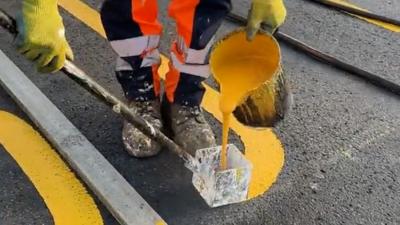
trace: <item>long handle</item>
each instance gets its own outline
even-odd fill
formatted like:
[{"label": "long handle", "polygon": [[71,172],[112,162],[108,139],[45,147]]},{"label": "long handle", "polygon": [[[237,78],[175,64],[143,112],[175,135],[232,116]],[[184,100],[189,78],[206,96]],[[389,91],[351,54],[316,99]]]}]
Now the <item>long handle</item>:
[{"label": "long handle", "polygon": [[186,162],[194,162],[193,157],[184,150],[160,131],[153,126],[147,121],[141,117],[134,114],[128,106],[113,95],[80,69],[71,62],[67,60],[62,70],[63,72],[87,90],[94,94],[97,97],[105,103],[112,107],[114,112],[120,114],[128,121],[150,138],[156,141],[174,152],[179,156]]},{"label": "long handle", "polygon": [[[103,102],[112,107],[113,111],[121,115],[146,135],[157,142],[171,150],[184,160],[187,167],[193,171],[196,167],[195,159],[188,153],[179,146],[160,131],[153,126],[147,121],[139,116],[134,114],[126,104],[121,101],[104,88],[98,83],[71,62],[67,60],[62,70],[67,75],[87,90],[94,94]],[[15,35],[17,34],[16,24],[13,18],[0,9],[0,25],[11,33]]]}]

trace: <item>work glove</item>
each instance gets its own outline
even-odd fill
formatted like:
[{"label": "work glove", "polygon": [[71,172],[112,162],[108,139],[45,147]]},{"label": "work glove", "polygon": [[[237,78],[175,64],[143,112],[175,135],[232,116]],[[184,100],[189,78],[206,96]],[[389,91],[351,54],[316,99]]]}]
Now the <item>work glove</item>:
[{"label": "work glove", "polygon": [[286,9],[284,5],[283,0],[253,0],[250,11],[249,11],[247,27],[247,38],[249,41],[253,40],[261,25],[261,22],[268,26],[267,32],[273,34],[278,27],[284,22],[286,15]]},{"label": "work glove", "polygon": [[23,0],[22,11],[17,20],[17,26],[18,30],[17,43],[18,51],[24,55],[30,60],[35,61],[38,71],[45,73],[54,72],[60,70],[64,65],[66,59],[73,60],[73,53],[65,37],[65,31],[62,20],[57,7],[57,0]]}]

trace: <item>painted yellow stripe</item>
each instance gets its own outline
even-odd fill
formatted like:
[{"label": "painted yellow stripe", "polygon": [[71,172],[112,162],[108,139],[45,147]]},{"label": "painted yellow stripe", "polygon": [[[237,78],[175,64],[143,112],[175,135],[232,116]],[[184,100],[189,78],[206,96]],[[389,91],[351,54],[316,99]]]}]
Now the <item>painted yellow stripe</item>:
[{"label": "painted yellow stripe", "polygon": [[78,0],[58,0],[58,4],[74,16],[90,27],[98,33],[103,37],[106,37],[106,35],[103,27],[101,21],[99,13],[86,4]]},{"label": "painted yellow stripe", "polygon": [[[378,20],[369,19],[361,16],[355,16],[357,17],[364,20],[368,22],[384,28],[388,30],[390,30],[394,32],[400,32],[400,26],[398,26],[380,21]],[[339,3],[346,6],[352,7],[358,9],[368,11],[366,10],[348,2],[347,0],[330,0],[333,2]]]},{"label": "painted yellow stripe", "polygon": [[[284,150],[279,140],[271,129],[257,130],[246,127],[240,124],[236,119],[231,122],[231,127],[241,138],[245,147],[246,157],[253,163],[253,173],[249,193],[249,199],[263,194],[275,181],[283,166],[284,160]],[[102,36],[105,37],[103,28],[99,19],[98,12],[87,6],[83,6],[84,3],[78,0],[59,0],[60,6],[65,7],[66,10]],[[219,93],[206,85],[206,91],[202,105],[204,109],[212,114],[221,122],[221,117],[218,105]],[[165,75],[168,70],[168,59],[164,56],[162,56],[162,64],[159,70],[161,75]]]},{"label": "painted yellow stripe", "polygon": [[29,125],[24,121],[4,111],[0,111],[0,142],[6,150],[14,159],[29,178],[43,199],[53,217],[54,225],[99,225],[103,224],[102,218],[98,209],[94,201],[86,191],[84,187],[66,165],[59,156],[39,134]]}]

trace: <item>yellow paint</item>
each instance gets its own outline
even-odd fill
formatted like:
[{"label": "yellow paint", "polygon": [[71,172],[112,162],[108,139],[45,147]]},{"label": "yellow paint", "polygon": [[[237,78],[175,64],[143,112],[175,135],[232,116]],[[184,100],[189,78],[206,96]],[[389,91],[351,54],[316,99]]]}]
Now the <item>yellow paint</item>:
[{"label": "yellow paint", "polygon": [[97,32],[103,37],[106,37],[106,35],[103,27],[101,21],[99,13],[83,2],[79,0],[58,0],[58,4],[74,16],[79,19],[88,26],[90,27]]},{"label": "yellow paint", "polygon": [[[246,158],[251,161],[253,168],[252,178],[249,189],[248,199],[256,197],[266,192],[275,181],[283,166],[284,160],[284,151],[281,143],[275,134],[272,129],[252,129],[241,124],[232,116],[230,123],[230,128],[239,135],[244,145]],[[218,92],[206,85],[206,92],[202,104],[205,109],[220,121],[222,121],[222,114],[219,108],[219,104],[216,100],[220,98],[220,96]]]},{"label": "yellow paint", "polygon": [[29,125],[22,120],[4,111],[0,111],[0,142],[21,168],[31,181],[43,199],[53,217],[54,225],[99,225],[103,224],[102,218],[98,209],[95,203],[83,186],[58,155],[40,135]]},{"label": "yellow paint", "polygon": [[160,220],[156,222],[155,225],[168,225],[162,220]]},{"label": "yellow paint", "polygon": [[[280,53],[276,42],[270,36],[264,35],[257,35],[252,42],[247,42],[245,31],[232,33],[217,45],[213,51],[210,60],[211,69],[214,76],[220,85],[221,94],[219,107],[223,115],[223,123],[221,169],[227,168],[226,161],[226,147],[228,139],[229,123],[229,119],[235,108],[244,101],[249,94],[267,81],[271,81],[279,67],[280,59]],[[242,46],[239,48],[236,46]]]},{"label": "yellow paint", "polygon": [[[360,16],[355,16],[357,17],[364,20],[368,22],[384,28],[388,30],[390,30],[394,32],[400,32],[400,26],[392,25],[394,24],[387,23],[377,20],[370,19]],[[348,2],[347,0],[331,0],[332,2],[339,3],[346,6],[352,7],[358,9],[368,11],[366,10]]]},{"label": "yellow paint", "polygon": [[[283,166],[284,160],[284,150],[279,140],[271,129],[257,130],[249,128],[241,124],[234,118],[232,118],[230,128],[240,136],[245,148],[246,156],[253,164],[253,174],[249,189],[249,199],[256,197],[266,192],[271,185],[275,182]],[[97,12],[89,7],[81,7],[83,3],[76,0],[58,0],[61,6],[68,4],[68,8],[64,8],[73,15],[91,28],[103,37],[105,37],[104,30],[101,26],[101,23]],[[202,107],[220,121],[222,121],[222,116],[218,106],[219,93],[205,84],[206,91],[202,103]],[[162,61],[159,71],[163,78],[168,70],[168,60],[165,56],[161,56]],[[89,14],[92,18],[88,19]],[[90,23],[86,21],[95,21]]]}]

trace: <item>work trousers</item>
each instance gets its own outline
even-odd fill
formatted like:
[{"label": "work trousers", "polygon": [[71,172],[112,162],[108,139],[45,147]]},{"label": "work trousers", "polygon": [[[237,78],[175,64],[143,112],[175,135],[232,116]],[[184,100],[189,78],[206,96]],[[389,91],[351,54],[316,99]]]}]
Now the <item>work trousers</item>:
[{"label": "work trousers", "polygon": [[[158,68],[160,64],[160,53],[158,49],[162,30],[162,26],[157,18],[158,11],[157,0],[106,0],[101,10],[101,18],[108,39],[112,47],[119,55],[116,66],[116,75],[128,100],[139,101],[146,101],[158,98],[160,94],[160,78],[158,72]],[[165,88],[165,93],[169,102],[189,106],[200,105],[205,90],[202,83],[210,74],[208,55],[213,42],[214,35],[225,17],[231,9],[231,0],[171,0],[168,9],[168,15],[175,20],[177,28],[177,38],[172,44],[170,55],[169,71],[166,75]]]}]

